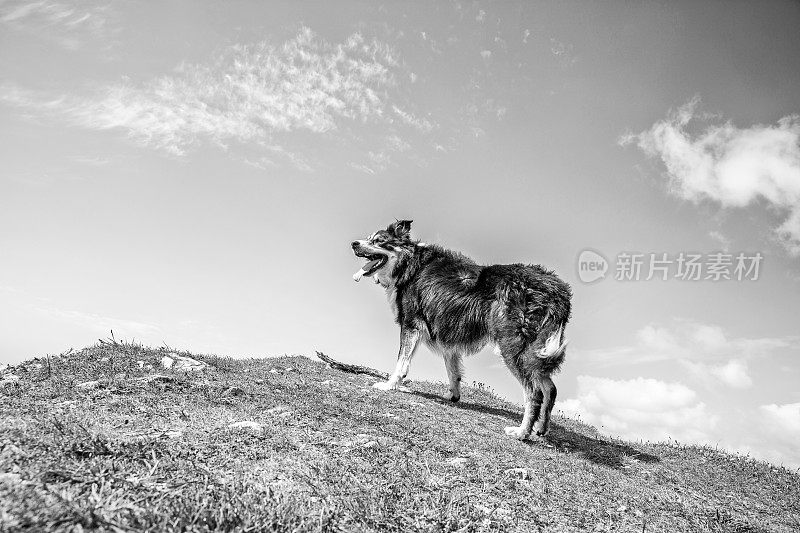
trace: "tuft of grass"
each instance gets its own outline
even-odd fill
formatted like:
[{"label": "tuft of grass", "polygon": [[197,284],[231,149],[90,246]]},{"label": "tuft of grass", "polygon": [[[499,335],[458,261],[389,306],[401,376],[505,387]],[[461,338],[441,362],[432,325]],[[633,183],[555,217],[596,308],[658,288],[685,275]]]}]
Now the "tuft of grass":
[{"label": "tuft of grass", "polygon": [[[787,532],[800,530],[800,476],[788,470],[705,447],[660,443],[629,443],[599,436],[592,426],[557,416],[548,439],[519,442],[503,436],[503,426],[518,422],[521,412],[485,387],[466,388],[458,405],[442,400],[447,387],[437,383],[412,383],[413,394],[385,393],[372,389],[373,378],[341,373],[303,356],[257,359],[194,355],[164,347],[156,349],[112,340],[77,351],[28,361],[5,370],[0,392],[0,530],[5,531],[447,531],[598,531]],[[164,369],[162,357],[188,356],[210,365],[203,371]]]}]

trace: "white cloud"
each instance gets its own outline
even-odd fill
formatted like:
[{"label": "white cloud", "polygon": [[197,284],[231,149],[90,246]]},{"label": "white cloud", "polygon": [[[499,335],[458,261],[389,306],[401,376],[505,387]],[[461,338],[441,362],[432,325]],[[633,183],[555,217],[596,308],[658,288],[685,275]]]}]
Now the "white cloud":
[{"label": "white cloud", "polygon": [[76,49],[82,46],[87,39],[100,39],[106,37],[110,32],[107,21],[109,2],[83,2],[77,5],[73,3],[53,1],[27,1],[11,0],[4,2],[0,1],[0,22],[7,26],[15,29],[34,33],[44,38],[52,40],[69,49]]},{"label": "white cloud", "polygon": [[800,255],[800,115],[785,116],[774,125],[754,125],[748,128],[738,128],[729,122],[719,125],[710,125],[698,134],[691,134],[690,124],[696,117],[696,108],[700,99],[696,97],[639,135],[629,134],[620,138],[620,145],[635,144],[649,156],[660,158],[665,166],[670,182],[670,193],[693,202],[712,201],[724,207],[743,208],[764,201],[778,213],[783,221],[773,230],[787,251],[794,255]]},{"label": "white cloud", "polygon": [[713,230],[708,233],[708,234],[712,239],[719,243],[723,252],[729,252],[731,247],[732,242],[730,238],[727,237],[719,231]]},{"label": "white cloud", "polygon": [[32,306],[31,309],[39,314],[58,321],[72,324],[96,333],[107,333],[112,330],[119,336],[141,337],[150,334],[158,333],[161,328],[152,324],[132,320],[109,317],[96,314],[72,310],[65,310],[53,307]]},{"label": "white cloud", "polygon": [[739,451],[745,452],[754,457],[796,469],[800,467],[800,447],[796,446],[800,439],[800,402],[791,404],[772,404],[760,406],[747,427],[749,433]]},{"label": "white cloud", "polygon": [[587,350],[580,355],[583,360],[604,365],[642,363],[661,361],[678,361],[696,378],[700,378],[705,386],[718,383],[737,388],[749,387],[752,383],[746,361],[754,358],[767,356],[776,350],[800,347],[800,338],[791,336],[753,338],[737,337],[731,339],[720,326],[677,320],[668,325],[650,324],[637,331],[635,343],[611,348]]},{"label": "white cloud", "polygon": [[698,402],[696,393],[681,383],[670,383],[641,377],[629,380],[617,380],[582,375],[577,378],[578,385],[576,398],[560,402],[558,408],[571,417],[579,415],[582,420],[593,425],[603,433],[631,440],[663,441],[673,439],[688,443],[707,443],[711,441],[708,431],[717,423],[717,417],[710,415],[704,403]]},{"label": "white cloud", "polygon": [[756,408],[728,408],[712,409],[699,399],[695,391],[680,383],[671,383],[642,377],[626,380],[617,380],[582,375],[577,378],[578,385],[576,397],[560,401],[555,407],[569,417],[576,417],[596,427],[601,433],[629,440],[665,441],[671,438],[685,444],[714,445],[734,453],[738,453],[792,468],[800,468],[800,449],[797,444],[800,439],[800,403],[762,405]]},{"label": "white cloud", "polygon": [[357,32],[338,45],[326,42],[306,27],[294,37],[278,47],[265,42],[250,46],[234,45],[207,65],[181,65],[173,74],[161,77],[141,86],[118,84],[105,87],[93,98],[80,98],[68,96],[53,97],[12,86],[0,86],[0,101],[36,113],[50,113],[90,130],[121,130],[139,144],[180,155],[206,141],[228,150],[232,143],[257,144],[268,150],[277,147],[274,137],[298,131],[320,134],[339,130],[344,124],[373,124],[396,136],[401,126],[426,134],[435,127],[432,122],[396,105],[398,79],[407,79],[407,75],[397,76],[400,69],[394,50],[382,43],[367,40]]},{"label": "white cloud", "polygon": [[792,442],[797,443],[800,439],[800,403],[791,404],[777,405],[776,404],[764,405],[760,407],[761,411],[765,418],[765,421],[782,433],[790,433]]},{"label": "white cloud", "polygon": [[732,360],[724,364],[717,365],[700,362],[694,362],[683,359],[679,361],[697,378],[707,384],[713,384],[713,379],[732,388],[746,389],[752,386],[753,382],[749,374],[747,363],[741,360]]}]

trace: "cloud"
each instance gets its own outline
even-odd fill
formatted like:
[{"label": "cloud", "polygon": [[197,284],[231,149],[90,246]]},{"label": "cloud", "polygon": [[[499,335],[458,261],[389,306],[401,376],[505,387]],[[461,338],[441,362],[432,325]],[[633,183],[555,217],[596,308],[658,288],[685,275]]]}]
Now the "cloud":
[{"label": "cloud", "polygon": [[800,438],[800,402],[791,404],[777,404],[761,405],[748,427],[750,431],[750,436],[741,447],[740,451],[748,453],[752,456],[795,469],[800,468],[800,448],[796,445]]},{"label": "cloud", "polygon": [[754,125],[748,128],[738,128],[729,122],[719,125],[708,125],[704,130],[694,134],[690,131],[697,118],[696,110],[700,99],[696,97],[670,114],[666,119],[656,122],[650,129],[637,134],[627,134],[620,138],[621,145],[636,144],[647,156],[660,158],[668,173],[670,194],[693,202],[712,201],[725,208],[744,208],[764,201],[783,220],[774,230],[776,237],[790,254],[800,256],[800,115],[785,116],[774,125]]},{"label": "cloud", "polygon": [[760,409],[765,418],[765,421],[770,424],[782,433],[789,433],[794,438],[790,439],[795,443],[800,441],[800,403],[779,405],[773,404],[760,406]]},{"label": "cloud", "polygon": [[732,388],[744,389],[752,386],[753,382],[749,374],[747,363],[741,360],[732,360],[724,364],[717,365],[681,360],[682,365],[690,371],[696,378],[707,383],[711,380],[715,380]]},{"label": "cloud", "polygon": [[727,237],[719,231],[713,230],[708,233],[709,237],[716,241],[721,247],[722,251],[727,253],[730,252],[732,242],[730,238]]},{"label": "cloud", "polygon": [[603,434],[630,440],[665,441],[671,439],[687,444],[714,445],[727,450],[792,468],[800,468],[800,451],[796,444],[800,438],[800,403],[762,405],[756,408],[733,408],[714,411],[699,399],[695,391],[680,383],[672,383],[640,377],[628,380],[616,380],[582,375],[577,378],[578,384],[576,397],[560,401],[555,408],[568,416],[576,417],[594,426]]},{"label": "cloud", "polygon": [[31,32],[47,39],[54,40],[64,47],[70,49],[76,49],[82,46],[87,39],[104,39],[110,32],[107,21],[109,6],[108,2],[85,2],[78,4],[54,1],[25,1],[11,0],[4,2],[0,1],[0,23],[17,30]]},{"label": "cloud", "polygon": [[207,64],[182,64],[173,74],[161,77],[139,86],[124,83],[107,86],[91,97],[51,96],[11,86],[0,86],[0,102],[36,113],[50,114],[87,129],[122,131],[139,144],[180,156],[206,142],[226,150],[237,144],[262,145],[265,150],[280,148],[277,138],[295,131],[323,135],[333,131],[345,136],[344,126],[375,125],[394,135],[410,131],[426,133],[436,127],[432,122],[398,106],[398,79],[405,80],[393,49],[377,40],[368,41],[357,32],[338,44],[328,43],[306,27],[279,47],[265,42],[250,46],[234,45]]},{"label": "cloud", "polygon": [[53,307],[31,306],[32,310],[39,314],[58,321],[68,323],[99,333],[107,333],[113,329],[118,336],[143,336],[158,333],[161,329],[156,325],[132,320],[109,317],[96,314],[70,310],[65,310]]},{"label": "cloud", "polygon": [[663,441],[673,439],[689,443],[710,443],[712,438],[707,433],[717,422],[717,417],[710,415],[704,403],[698,402],[696,392],[680,383],[671,383],[641,377],[629,380],[616,380],[582,375],[577,378],[578,385],[576,398],[564,400],[557,407],[569,416],[579,416],[584,421],[597,427],[601,432],[631,440]]},{"label": "cloud", "polygon": [[662,361],[678,361],[696,378],[701,379],[705,385],[721,384],[737,388],[749,387],[752,383],[748,373],[746,360],[767,356],[777,350],[800,347],[800,338],[792,336],[751,338],[741,337],[730,338],[720,326],[681,320],[677,320],[668,325],[654,324],[646,325],[636,332],[634,344],[585,351],[581,355],[583,360],[605,365],[643,363]]}]

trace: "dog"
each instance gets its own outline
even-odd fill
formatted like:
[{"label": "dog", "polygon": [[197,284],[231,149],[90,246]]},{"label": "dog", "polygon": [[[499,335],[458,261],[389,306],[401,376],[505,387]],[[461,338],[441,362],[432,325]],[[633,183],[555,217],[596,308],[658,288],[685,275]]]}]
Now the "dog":
[{"label": "dog", "polygon": [[363,239],[351,243],[355,255],[368,261],[352,278],[356,281],[368,276],[384,288],[400,330],[400,346],[396,366],[388,381],[376,383],[374,387],[384,391],[396,389],[408,391],[402,384],[420,339],[443,357],[449,380],[449,400],[456,402],[461,398],[462,358],[476,353],[491,343],[522,387],[524,395],[524,414],[520,426],[505,427],[505,434],[521,440],[526,439],[534,430],[537,436],[546,436],[557,389],[551,378],[564,361],[566,348],[565,329],[571,315],[571,287],[553,272],[538,265],[515,264],[482,266],[460,253],[435,245],[427,244],[411,238],[411,220],[399,220]]}]

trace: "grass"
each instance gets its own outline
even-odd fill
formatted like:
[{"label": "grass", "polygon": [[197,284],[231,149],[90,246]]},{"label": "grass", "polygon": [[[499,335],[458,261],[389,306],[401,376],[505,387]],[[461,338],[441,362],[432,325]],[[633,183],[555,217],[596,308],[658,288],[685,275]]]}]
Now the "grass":
[{"label": "grass", "polygon": [[800,530],[800,476],[785,469],[704,447],[624,442],[599,436],[594,429],[574,420],[556,417],[548,439],[521,443],[504,436],[503,427],[519,421],[520,411],[483,388],[467,388],[458,406],[441,399],[446,390],[443,384],[412,383],[414,394],[382,393],[369,387],[375,379],[334,371],[321,362],[301,357],[241,359],[180,353],[211,365],[205,371],[164,370],[160,360],[176,353],[168,348],[153,349],[129,343],[106,342],[76,352],[28,361],[6,370],[0,389],[0,531],[441,531],[509,531],[752,532]]}]

